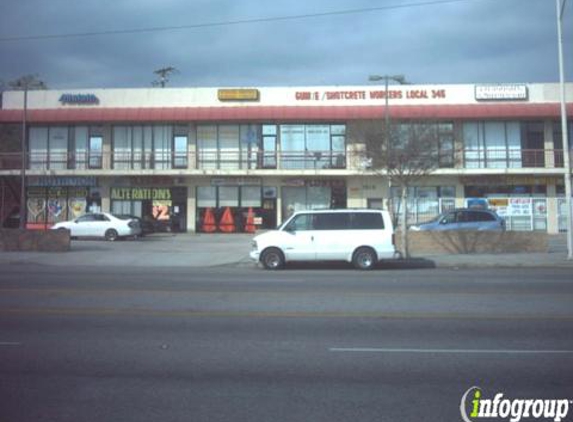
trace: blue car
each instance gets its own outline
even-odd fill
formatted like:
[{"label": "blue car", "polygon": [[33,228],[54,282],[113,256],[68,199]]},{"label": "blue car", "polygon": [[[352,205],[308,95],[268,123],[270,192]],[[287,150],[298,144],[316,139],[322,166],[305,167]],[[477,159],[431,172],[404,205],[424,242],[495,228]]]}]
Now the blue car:
[{"label": "blue car", "polygon": [[460,230],[485,231],[503,231],[506,229],[505,220],[499,216],[493,211],[489,210],[473,209],[456,209],[444,213],[431,221],[411,226],[409,230],[416,231],[437,231]]}]

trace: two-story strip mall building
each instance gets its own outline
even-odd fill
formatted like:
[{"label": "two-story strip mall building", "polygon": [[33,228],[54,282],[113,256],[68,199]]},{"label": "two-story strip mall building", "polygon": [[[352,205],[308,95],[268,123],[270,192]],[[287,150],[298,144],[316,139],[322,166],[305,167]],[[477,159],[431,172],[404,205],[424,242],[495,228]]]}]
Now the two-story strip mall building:
[{"label": "two-story strip mall building", "polygon": [[[427,122],[436,126],[439,135],[440,167],[409,190],[409,222],[428,219],[448,208],[479,205],[492,208],[505,217],[510,230],[565,231],[564,171],[558,84],[463,85],[391,86],[387,92],[381,86],[221,88],[88,89],[29,91],[27,95],[26,166],[25,170],[26,218],[29,228],[44,228],[90,211],[101,210],[159,220],[175,231],[204,231],[206,209],[210,209],[217,225],[227,207],[233,215],[233,231],[244,231],[247,212],[252,208],[257,226],[272,228],[293,210],[338,207],[388,207],[396,193],[387,180],[374,172],[364,154],[363,123],[389,118],[393,123]],[[3,222],[19,211],[22,152],[21,144],[24,92],[3,92],[0,114],[0,216]],[[573,98],[573,84],[567,84],[567,99]],[[569,121],[573,113],[573,102],[566,105]],[[573,130],[569,122],[569,139]]]}]

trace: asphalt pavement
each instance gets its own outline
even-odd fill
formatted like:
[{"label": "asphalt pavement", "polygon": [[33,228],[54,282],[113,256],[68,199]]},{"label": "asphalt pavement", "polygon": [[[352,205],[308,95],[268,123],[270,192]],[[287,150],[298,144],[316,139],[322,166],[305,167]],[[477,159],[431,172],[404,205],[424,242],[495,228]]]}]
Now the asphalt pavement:
[{"label": "asphalt pavement", "polygon": [[[110,242],[99,240],[72,240],[70,252],[0,252],[0,265],[23,265],[72,266],[76,265],[95,266],[189,267],[244,266],[254,266],[248,255],[251,247],[252,234],[206,234],[184,233],[180,234],[162,233],[147,236],[139,239]],[[429,254],[402,261],[388,261],[381,264],[379,268],[469,268],[492,267],[565,267],[573,269],[573,261],[567,260],[565,235],[550,236],[548,253],[486,254]],[[328,268],[342,264],[330,264],[322,264]]]},{"label": "asphalt pavement", "polygon": [[[503,394],[504,400],[572,399],[573,336],[567,335],[573,328],[573,287],[569,268],[491,268],[379,271],[301,270],[270,272],[251,267],[223,266],[214,268],[70,267],[17,265],[1,267],[0,283],[0,421],[53,422],[181,422],[242,422],[459,421],[472,410],[473,388],[477,386],[486,401]],[[560,420],[571,421],[573,408]],[[472,398],[463,399],[471,388]],[[557,418],[536,418],[547,422]],[[486,419],[507,421],[511,418]]]}]

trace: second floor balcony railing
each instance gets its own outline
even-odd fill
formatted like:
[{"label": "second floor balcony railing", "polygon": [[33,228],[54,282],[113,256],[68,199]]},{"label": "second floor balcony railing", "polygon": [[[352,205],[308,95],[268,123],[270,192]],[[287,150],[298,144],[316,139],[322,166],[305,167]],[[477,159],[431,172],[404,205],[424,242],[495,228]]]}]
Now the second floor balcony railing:
[{"label": "second floor balcony railing", "polygon": [[[97,151],[89,153],[63,152],[28,153],[26,168],[30,170],[105,170],[122,172],[126,171],[186,169],[193,170],[253,170],[257,169],[300,170],[317,170],[324,171],[340,169],[359,170],[368,169],[372,161],[367,159],[367,155],[361,151],[291,151],[287,152],[265,151],[213,151],[191,152],[158,151],[140,152],[103,152]],[[518,149],[514,150],[466,149],[459,152],[462,158],[458,164],[446,159],[438,168],[458,168],[475,169],[484,168],[501,169],[524,168],[545,168],[550,169],[563,167],[563,150],[530,150]],[[21,170],[22,156],[17,152],[0,152],[0,170]]]},{"label": "second floor balcony railing", "polygon": [[563,150],[556,150],[548,149],[544,150],[532,149],[521,149],[502,148],[498,149],[463,149],[463,156],[464,168],[563,168]]},{"label": "second floor balcony railing", "polygon": [[[119,171],[157,169],[161,170],[178,169],[211,169],[234,170],[259,169],[347,169],[347,157],[344,152],[322,151],[295,151],[287,152],[265,151],[240,152],[228,151],[202,151],[196,152],[153,151],[155,152],[110,152],[106,153],[98,152],[87,153],[65,152],[34,152],[27,154],[27,170],[95,170],[102,169]],[[22,158],[21,154],[17,152],[0,153],[0,170],[13,170],[21,168]]]}]

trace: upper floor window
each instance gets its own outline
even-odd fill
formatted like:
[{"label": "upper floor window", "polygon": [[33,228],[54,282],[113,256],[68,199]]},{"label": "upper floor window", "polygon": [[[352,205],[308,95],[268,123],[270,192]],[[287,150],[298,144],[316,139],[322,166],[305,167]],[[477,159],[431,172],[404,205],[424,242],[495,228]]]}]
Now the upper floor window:
[{"label": "upper floor window", "polygon": [[542,122],[493,121],[485,122],[463,122],[464,159],[466,168],[507,168],[540,167],[545,167],[544,126]]},{"label": "upper floor window", "polygon": [[280,126],[281,167],[287,169],[311,169],[346,168],[346,158],[345,154],[346,146],[346,129],[345,125],[320,125],[289,124]]},{"label": "upper floor window", "polygon": [[202,125],[197,127],[197,164],[200,169],[253,169],[259,167],[259,151],[261,143],[261,127],[258,125]]},{"label": "upper floor window", "polygon": [[103,139],[100,127],[76,126],[47,126],[45,127],[30,127],[28,135],[28,163],[30,169],[52,169],[56,170],[71,169],[102,168],[102,157]]},{"label": "upper floor window", "polygon": [[157,169],[188,168],[188,126],[154,125],[152,126],[114,126],[112,132],[112,156],[114,169]]}]

